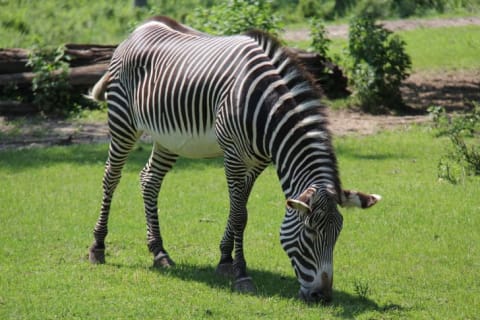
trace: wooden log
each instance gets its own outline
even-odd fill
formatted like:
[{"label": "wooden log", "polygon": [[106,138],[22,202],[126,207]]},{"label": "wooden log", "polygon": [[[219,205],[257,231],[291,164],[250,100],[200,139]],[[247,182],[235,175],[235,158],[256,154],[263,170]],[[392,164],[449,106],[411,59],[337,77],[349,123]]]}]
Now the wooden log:
[{"label": "wooden log", "polygon": [[104,63],[108,63],[112,57],[113,53],[117,46],[115,45],[102,45],[80,44],[65,44],[65,52],[70,58],[70,66],[72,67],[81,66]]},{"label": "wooden log", "polygon": [[27,61],[28,63],[29,52],[28,50],[16,48],[11,49],[0,49],[0,74],[19,73],[24,72],[30,70],[30,68],[26,66]]},{"label": "wooden log", "polygon": [[69,79],[70,85],[75,86],[89,86],[93,85],[101,78],[108,68],[108,63],[98,64],[78,67],[70,68]]},{"label": "wooden log", "polygon": [[[68,80],[71,86],[89,86],[95,84],[100,78],[108,68],[108,64],[104,63],[78,67],[74,67],[69,69]],[[32,72],[21,72],[23,73],[5,74],[0,74],[0,87],[10,86],[14,85],[22,87],[30,86],[36,74]],[[61,73],[61,69],[53,72],[53,75],[58,75]]]},{"label": "wooden log", "polygon": [[[69,58],[69,63],[70,67],[84,66],[97,64],[108,63],[110,60],[117,45],[76,44],[65,44],[65,53]],[[20,73],[32,71],[31,67],[26,65],[29,59],[30,51],[25,49],[15,48],[8,48],[4,49],[0,49],[0,74],[5,74]]]},{"label": "wooden log", "polygon": [[22,115],[31,114],[37,112],[38,110],[36,106],[30,103],[28,103],[17,101],[0,101],[0,114],[5,115]]}]

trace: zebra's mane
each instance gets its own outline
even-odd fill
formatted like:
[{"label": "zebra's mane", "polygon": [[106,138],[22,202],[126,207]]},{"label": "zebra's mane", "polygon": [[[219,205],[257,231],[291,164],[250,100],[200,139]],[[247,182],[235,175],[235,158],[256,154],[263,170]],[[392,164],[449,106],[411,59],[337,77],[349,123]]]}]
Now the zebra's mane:
[{"label": "zebra's mane", "polygon": [[[292,92],[297,103],[304,103],[316,100],[319,101],[323,95],[322,89],[317,85],[313,76],[308,72],[295,54],[282,45],[280,41],[273,36],[265,32],[257,30],[253,30],[246,33],[245,35],[255,40],[260,46],[271,60],[280,75],[284,80],[288,89]],[[330,150],[331,159],[334,172],[332,177],[337,193],[340,194],[341,190],[341,184],[338,172],[336,158],[334,154],[331,138],[331,134],[328,128],[328,122],[325,110],[325,106],[319,102],[314,110],[305,111],[305,116],[311,115],[310,111],[321,116],[322,120],[319,121],[320,129],[323,133],[322,144]]]},{"label": "zebra's mane", "polygon": [[311,93],[319,99],[323,96],[323,90],[317,85],[313,76],[307,70],[301,61],[299,60],[297,55],[287,48],[274,36],[266,32],[259,30],[252,30],[245,33],[245,35],[251,37],[257,42],[272,61],[273,64],[280,74],[286,81],[289,89],[296,85],[300,82],[304,82],[311,87]]},{"label": "zebra's mane", "polygon": [[184,25],[173,19],[167,16],[153,16],[146,20],[144,23],[153,22],[159,22],[172,29],[182,33],[187,34],[199,36],[208,36],[208,35],[197,30]]}]

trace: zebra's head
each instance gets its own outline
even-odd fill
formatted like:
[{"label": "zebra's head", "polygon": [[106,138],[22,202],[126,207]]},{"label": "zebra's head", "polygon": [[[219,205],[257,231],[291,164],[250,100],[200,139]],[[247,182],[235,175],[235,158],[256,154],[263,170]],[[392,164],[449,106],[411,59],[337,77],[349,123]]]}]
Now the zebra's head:
[{"label": "zebra's head", "polygon": [[377,195],[368,195],[360,192],[343,190],[338,194],[333,187],[312,185],[296,198],[287,199],[287,213],[281,229],[281,242],[283,247],[290,259],[300,285],[299,298],[309,302],[330,301],[332,297],[333,273],[333,249],[343,225],[343,218],[336,206],[368,208],[372,206],[382,198]]}]

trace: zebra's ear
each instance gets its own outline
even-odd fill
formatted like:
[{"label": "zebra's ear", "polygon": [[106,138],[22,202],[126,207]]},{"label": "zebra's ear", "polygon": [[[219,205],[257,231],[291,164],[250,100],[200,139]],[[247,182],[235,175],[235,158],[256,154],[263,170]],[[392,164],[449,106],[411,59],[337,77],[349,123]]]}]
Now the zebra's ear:
[{"label": "zebra's ear", "polygon": [[297,210],[302,213],[305,214],[310,214],[311,212],[311,204],[312,198],[315,192],[316,192],[315,188],[311,187],[307,189],[298,197],[299,198],[293,199],[291,198],[287,200],[287,207]]},{"label": "zebra's ear", "polygon": [[303,214],[309,214],[311,213],[311,209],[309,205],[299,200],[295,199],[288,199],[287,202],[287,207],[291,208],[292,209],[297,210]]},{"label": "zebra's ear", "polygon": [[375,194],[367,194],[357,191],[343,190],[341,196],[341,207],[356,207],[365,209],[370,207],[374,205],[383,198],[379,195]]}]

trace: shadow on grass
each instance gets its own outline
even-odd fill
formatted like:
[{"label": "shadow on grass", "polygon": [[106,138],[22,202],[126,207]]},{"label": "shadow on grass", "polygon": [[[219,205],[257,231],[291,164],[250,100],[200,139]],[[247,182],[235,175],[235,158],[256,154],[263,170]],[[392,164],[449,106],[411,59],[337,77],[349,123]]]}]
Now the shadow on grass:
[{"label": "shadow on grass", "polygon": [[[366,312],[373,311],[381,313],[386,313],[394,311],[403,311],[403,307],[395,304],[381,305],[368,298],[342,291],[334,290],[333,297],[333,302],[326,305],[334,308],[337,316],[348,319],[352,319]],[[296,299],[299,288],[296,278],[291,276],[284,276],[273,272],[256,269],[249,269],[249,272],[253,279],[258,290],[253,295],[261,297],[271,297],[275,296],[287,299]],[[174,268],[162,270],[151,268],[153,272],[159,273],[178,278],[185,281],[191,281],[204,283],[213,288],[229,291],[233,293],[233,280],[216,274],[214,266],[198,265],[179,263]],[[306,303],[305,308],[321,308],[323,304],[310,304]]]},{"label": "shadow on grass", "polygon": [[[108,155],[108,144],[92,144],[90,145],[78,145],[55,147],[8,150],[0,151],[0,167],[15,170],[21,170],[48,166],[65,163],[80,165],[94,165],[103,168]],[[147,162],[151,151],[151,145],[145,144],[140,144],[133,149],[129,156],[124,170],[127,171],[139,172]],[[175,165],[173,170],[181,170],[186,168],[193,169],[204,169],[210,167],[223,167],[223,158],[207,159],[190,159],[180,158]]]}]

